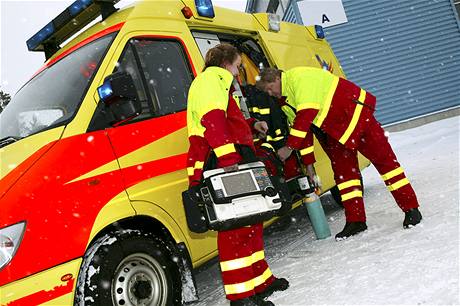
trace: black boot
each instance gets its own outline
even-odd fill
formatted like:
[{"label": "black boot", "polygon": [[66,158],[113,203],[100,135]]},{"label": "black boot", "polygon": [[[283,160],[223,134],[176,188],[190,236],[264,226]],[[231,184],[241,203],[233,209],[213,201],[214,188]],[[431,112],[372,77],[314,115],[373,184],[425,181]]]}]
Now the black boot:
[{"label": "black boot", "polygon": [[413,208],[406,212],[405,213],[405,218],[403,222],[403,227],[405,228],[409,228],[418,224],[422,220],[422,216],[418,208]]},{"label": "black boot", "polygon": [[289,282],[284,278],[276,278],[263,292],[255,294],[257,295],[263,299],[268,297],[274,293],[276,291],[282,291],[286,290],[289,286]]},{"label": "black boot", "polygon": [[231,301],[230,300],[230,305],[233,306],[274,306],[274,304],[270,301],[266,301],[257,295],[255,295],[242,299]]},{"label": "black boot", "polygon": [[346,222],[344,229],[335,236],[336,241],[344,240],[351,236],[355,235],[367,229],[367,226],[365,222]]}]

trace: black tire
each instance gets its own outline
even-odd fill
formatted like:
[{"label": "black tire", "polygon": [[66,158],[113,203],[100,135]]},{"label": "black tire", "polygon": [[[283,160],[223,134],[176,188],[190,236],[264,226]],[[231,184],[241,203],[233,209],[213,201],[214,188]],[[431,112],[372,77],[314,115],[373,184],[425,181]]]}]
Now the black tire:
[{"label": "black tire", "polygon": [[97,239],[88,250],[83,260],[79,273],[75,297],[75,305],[85,306],[92,305],[104,306],[109,305],[131,306],[140,304],[145,305],[181,305],[181,291],[182,287],[179,269],[170,250],[165,242],[154,235],[137,230],[122,230],[107,234]]},{"label": "black tire", "polygon": [[[341,198],[340,192],[337,186],[335,186],[329,190],[334,200],[337,204],[338,206],[343,207],[344,207]],[[364,188],[362,176],[360,179],[363,193],[364,193]]]}]

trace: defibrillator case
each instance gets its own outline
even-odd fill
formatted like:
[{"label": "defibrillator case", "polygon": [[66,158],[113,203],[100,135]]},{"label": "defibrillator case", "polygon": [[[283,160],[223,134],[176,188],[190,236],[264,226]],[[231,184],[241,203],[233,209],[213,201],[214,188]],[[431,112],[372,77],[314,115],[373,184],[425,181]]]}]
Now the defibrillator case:
[{"label": "defibrillator case", "polygon": [[205,171],[203,175],[204,179],[201,186],[192,188],[182,194],[189,229],[194,232],[204,232],[206,228],[212,230],[221,231],[259,223],[270,219],[274,216],[290,210],[291,203],[287,186],[282,179],[275,176],[270,176],[262,162],[255,162],[239,165],[237,171],[227,172],[221,168]]}]

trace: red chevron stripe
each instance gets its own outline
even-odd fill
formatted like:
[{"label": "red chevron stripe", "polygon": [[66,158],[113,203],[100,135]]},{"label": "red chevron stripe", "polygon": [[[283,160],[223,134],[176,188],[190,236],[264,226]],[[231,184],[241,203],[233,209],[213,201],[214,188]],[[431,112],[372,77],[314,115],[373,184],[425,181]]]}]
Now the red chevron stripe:
[{"label": "red chevron stripe", "polygon": [[39,291],[6,304],[6,306],[35,306],[46,302],[72,292],[75,280],[76,279],[72,278],[64,285],[56,286],[51,290],[47,291],[43,290]]}]

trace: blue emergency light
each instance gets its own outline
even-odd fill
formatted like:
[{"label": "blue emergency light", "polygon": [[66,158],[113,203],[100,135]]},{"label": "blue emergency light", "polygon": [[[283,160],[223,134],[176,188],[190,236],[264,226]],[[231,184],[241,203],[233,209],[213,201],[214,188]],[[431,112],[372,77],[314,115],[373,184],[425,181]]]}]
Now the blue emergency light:
[{"label": "blue emergency light", "polygon": [[108,101],[111,97],[113,93],[112,85],[111,84],[110,80],[106,80],[102,85],[97,88],[99,97],[103,101]]},{"label": "blue emergency light", "polygon": [[93,3],[93,0],[77,0],[70,6],[68,7],[69,11],[72,16],[76,16],[77,15],[84,10]]},{"label": "blue emergency light", "polygon": [[29,51],[33,50],[44,41],[51,37],[54,32],[55,32],[55,28],[52,22],[50,22],[26,42]]},{"label": "blue emergency light", "polygon": [[53,55],[60,48],[60,44],[69,38],[95,19],[96,18],[101,15],[103,20],[105,19],[117,10],[113,5],[121,0],[76,0],[43,28],[30,38],[26,43],[29,51],[44,51],[47,59]]},{"label": "blue emergency light", "polygon": [[317,38],[322,39],[326,38],[325,37],[325,35],[323,27],[320,25],[315,25],[315,30],[317,37]]},{"label": "blue emergency light", "polygon": [[214,18],[215,16],[214,10],[213,7],[212,0],[195,0],[195,4],[198,15],[204,17],[210,18]]}]

